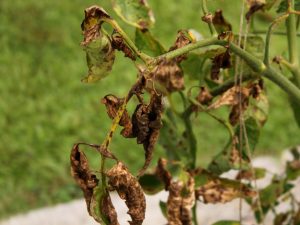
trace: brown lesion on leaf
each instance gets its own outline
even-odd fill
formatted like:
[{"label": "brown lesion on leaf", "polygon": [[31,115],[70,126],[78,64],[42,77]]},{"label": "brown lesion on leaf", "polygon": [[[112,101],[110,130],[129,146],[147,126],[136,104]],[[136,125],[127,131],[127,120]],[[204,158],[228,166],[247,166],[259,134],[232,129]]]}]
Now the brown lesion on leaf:
[{"label": "brown lesion on leaf", "polygon": [[198,96],[197,95],[196,99],[200,104],[206,105],[210,103],[212,101],[213,97],[209,91],[206,87],[202,86],[201,88],[200,86],[200,90]]},{"label": "brown lesion on leaf", "polygon": [[220,33],[232,31],[232,27],[230,23],[224,18],[222,10],[217,10],[214,15],[212,19],[212,22],[214,26],[218,32],[220,35]]},{"label": "brown lesion on leaf", "polygon": [[182,225],[181,218],[181,207],[182,199],[181,192],[183,188],[183,182],[179,181],[173,181],[169,187],[169,194],[167,202],[167,213],[168,225]]},{"label": "brown lesion on leaf", "polygon": [[122,162],[118,162],[115,166],[110,169],[106,174],[108,178],[108,183],[110,187],[114,190],[116,190],[119,195],[121,199],[125,200],[125,203],[129,209],[128,212],[132,220],[128,222],[132,225],[141,225],[145,217],[146,203],[145,197],[142,188],[135,177],[130,173],[126,167]]},{"label": "brown lesion on leaf", "polygon": [[[176,40],[174,44],[170,47],[169,52],[183,47],[191,43],[192,43],[192,39],[189,34],[188,31],[184,30],[179,30],[177,34]],[[187,59],[187,54],[183,54],[183,55],[174,58],[174,59],[178,64],[184,60]]]},{"label": "brown lesion on leaf", "polygon": [[87,158],[83,152],[79,150],[79,144],[75,144],[72,149],[70,157],[71,167],[71,174],[80,188],[82,189],[87,206],[88,211],[90,214],[90,205],[93,194],[93,192],[94,188],[98,185],[99,181],[96,176],[91,170],[89,166]]},{"label": "brown lesion on leaf", "polygon": [[96,38],[100,36],[100,29],[103,22],[103,18],[110,18],[110,17],[106,11],[102,8],[98,6],[95,5],[85,9],[85,17],[81,25],[81,28],[83,32],[84,36],[84,41],[80,44],[85,45],[86,45]]},{"label": "brown lesion on leaf", "polygon": [[218,55],[213,58],[212,60],[211,75],[211,79],[214,80],[219,80],[219,78],[220,70],[223,69],[231,68],[232,65],[231,60],[231,55],[229,50],[228,48],[225,52]]},{"label": "brown lesion on leaf", "polygon": [[114,207],[109,194],[107,190],[107,194],[105,195],[101,198],[101,202],[100,207],[101,205],[101,211],[102,215],[104,215],[108,221],[109,224],[112,225],[119,225],[119,224],[116,211]]},{"label": "brown lesion on leaf", "polygon": [[131,50],[125,42],[124,39],[119,33],[115,32],[114,32],[112,36],[112,46],[113,48],[118,50],[124,52],[125,56],[126,57],[127,57],[134,61],[136,60],[136,57],[132,50]]},{"label": "brown lesion on leaf", "polygon": [[248,23],[249,23],[249,22],[251,18],[254,14],[255,13],[260,10],[264,9],[265,5],[265,1],[261,0],[247,0],[247,3],[249,7],[249,9],[246,14],[245,16]]},{"label": "brown lesion on leaf", "polygon": [[165,190],[167,191],[168,190],[172,180],[172,176],[170,172],[166,169],[168,161],[166,159],[162,158],[161,157],[158,161],[157,166],[155,172],[156,176],[163,182],[165,186]]}]

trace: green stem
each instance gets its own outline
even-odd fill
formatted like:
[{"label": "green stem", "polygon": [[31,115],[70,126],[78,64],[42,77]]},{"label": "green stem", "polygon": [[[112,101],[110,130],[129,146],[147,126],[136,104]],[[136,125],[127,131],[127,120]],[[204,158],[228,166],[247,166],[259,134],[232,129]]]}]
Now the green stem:
[{"label": "green stem", "polygon": [[[297,35],[296,18],[296,14],[295,16],[292,12],[288,17],[286,23],[287,35],[289,54],[289,59],[290,63],[296,67],[300,66],[299,65],[298,49],[297,42]],[[300,87],[300,72],[298,68],[297,70],[293,70],[292,73],[297,86]],[[290,8],[287,10],[292,11],[293,11],[295,3],[295,1],[294,0],[290,0]]]},{"label": "green stem", "polygon": [[125,32],[118,24],[115,20],[109,19],[103,19],[104,21],[108,23],[123,37],[125,41],[135,54],[146,64],[148,64],[151,60],[152,62],[152,57],[149,56],[139,50],[134,43]]},{"label": "green stem", "polygon": [[[206,0],[201,0],[202,9],[204,16],[207,16],[209,14],[207,6],[207,4]],[[211,35],[213,36],[217,36],[217,32],[212,21],[209,21],[208,24],[210,31]]]},{"label": "green stem", "polygon": [[[269,31],[261,30],[255,30],[251,32],[253,33],[251,34],[265,34]],[[275,31],[271,33],[274,35],[279,35],[286,36],[287,34],[287,33],[283,31],[279,31],[275,32]],[[297,37],[299,38],[300,37],[300,33],[297,33]]]}]

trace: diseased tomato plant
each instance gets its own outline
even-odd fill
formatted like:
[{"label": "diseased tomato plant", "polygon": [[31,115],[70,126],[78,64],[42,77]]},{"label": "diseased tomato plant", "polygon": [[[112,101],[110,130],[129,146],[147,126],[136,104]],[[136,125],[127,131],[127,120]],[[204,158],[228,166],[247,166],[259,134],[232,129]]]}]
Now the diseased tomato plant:
[{"label": "diseased tomato plant", "polygon": [[[72,175],[83,192],[89,214],[100,224],[119,224],[117,214],[110,197],[110,191],[116,191],[121,199],[125,200],[131,220],[130,224],[141,225],[145,217],[146,205],[144,193],[154,194],[162,190],[168,191],[169,195],[167,202],[161,202],[160,206],[170,225],[179,225],[198,224],[195,210],[197,201],[208,203],[225,203],[241,197],[252,207],[257,223],[264,223],[264,216],[270,212],[274,214],[274,224],[300,224],[300,207],[290,190],[294,186],[290,183],[300,175],[300,155],[296,150],[292,150],[293,160],[287,163],[284,177],[274,175],[272,182],[266,187],[259,190],[256,186],[256,180],[265,176],[266,169],[253,167],[251,163],[252,155],[259,138],[259,134],[267,119],[268,113],[268,99],[265,92],[263,79],[269,79],[287,93],[297,121],[300,126],[300,71],[297,47],[297,30],[299,26],[300,0],[247,0],[243,5],[241,21],[241,29],[245,19],[246,31],[242,29],[237,33],[219,10],[212,14],[208,12],[206,0],[202,1],[203,14],[202,21],[207,23],[212,37],[203,38],[193,30],[179,30],[173,45],[166,50],[151,33],[150,29],[154,24],[154,16],[146,0],[112,0],[113,8],[119,17],[129,25],[135,27],[135,41],[131,40],[117,22],[100,6],[91,6],[85,10],[85,17],[81,26],[84,37],[82,44],[87,57],[88,75],[81,80],[85,83],[91,83],[101,80],[110,73],[115,59],[115,51],[122,51],[127,58],[133,62],[137,69],[138,77],[126,96],[120,97],[110,94],[103,97],[102,102],[106,107],[108,116],[112,121],[112,126],[102,144],[76,143],[71,151],[71,167]],[[200,167],[196,162],[197,142],[192,121],[200,114],[207,114],[226,128],[230,138],[226,146],[211,161],[207,168]],[[125,138],[135,138],[138,144],[143,146],[145,158],[144,165],[136,175],[130,172],[130,167],[115,156],[109,147],[117,126],[122,126],[121,135]],[[285,35],[288,43],[289,59],[277,55],[271,65],[269,52],[271,36],[276,25],[285,21],[286,27]],[[249,25],[257,12],[266,13],[273,7],[277,7],[277,17],[273,19],[265,33],[265,40]],[[100,154],[101,167],[100,171],[92,171],[80,145],[86,145]],[[165,149],[167,158],[160,158],[155,169],[147,171],[157,143]],[[290,209],[284,213],[276,213],[275,206],[288,199],[291,205]],[[218,117],[214,112],[221,107],[229,107],[229,113],[227,118]],[[132,115],[127,110],[127,104],[133,97],[139,101]],[[175,95],[180,96],[184,110],[180,112],[172,100]],[[230,170],[239,171],[235,179],[228,179],[220,176]],[[215,224],[241,224],[243,221],[220,221]],[[103,24],[109,24],[113,29],[111,35],[104,29]],[[114,160],[116,164],[110,168],[105,162],[109,159]],[[288,72],[287,76],[282,74],[283,68]],[[190,78],[191,82],[185,84],[186,77]]]}]

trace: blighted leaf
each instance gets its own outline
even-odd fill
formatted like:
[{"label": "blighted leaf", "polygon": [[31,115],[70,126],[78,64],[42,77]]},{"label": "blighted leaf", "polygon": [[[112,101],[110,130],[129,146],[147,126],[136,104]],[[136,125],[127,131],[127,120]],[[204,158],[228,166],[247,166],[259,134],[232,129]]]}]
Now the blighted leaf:
[{"label": "blighted leaf", "polygon": [[161,115],[163,110],[162,100],[162,96],[154,93],[151,96],[150,102],[148,105],[144,104],[139,104],[136,108],[134,113],[132,116],[132,133],[133,137],[137,137],[137,144],[143,144],[144,149],[145,153],[145,162],[143,168],[139,172],[139,177],[143,174],[148,167],[151,161],[155,145],[159,136],[159,131],[162,125],[161,119]]},{"label": "blighted leaf", "polygon": [[93,6],[86,9],[85,12],[85,18],[82,23],[81,26],[84,36],[84,41],[81,43],[86,54],[88,69],[88,73],[87,77],[83,78],[82,82],[88,83],[92,83],[97,81],[107,76],[111,70],[114,62],[115,57],[114,50],[112,47],[110,37],[106,33],[101,26],[104,18],[110,18],[110,16],[101,8],[97,6]]},{"label": "blighted leaf", "polygon": [[240,183],[240,182],[223,178],[214,178],[210,180],[204,185],[196,188],[196,195],[197,199],[201,200],[205,203],[224,203],[229,202],[236,198],[242,197],[243,198],[256,196],[256,192],[251,189],[244,184]]},{"label": "blighted leaf", "polygon": [[148,5],[146,0],[112,0],[113,8],[119,17],[127,23],[142,30],[150,28],[153,25],[155,21],[153,14],[151,10]]},{"label": "blighted leaf", "polygon": [[113,48],[118,50],[124,52],[125,56],[126,57],[127,57],[134,61],[136,60],[136,57],[132,50],[128,47],[123,38],[120,34],[116,32],[112,36],[112,46]]},{"label": "blighted leaf", "polygon": [[232,27],[230,23],[225,19],[223,15],[222,10],[217,10],[214,15],[212,21],[213,24],[219,34],[224,32],[231,31],[232,29]]},{"label": "blighted leaf", "polygon": [[[178,65],[175,60],[171,60],[161,59],[153,69],[150,75],[154,84],[155,91],[166,95],[169,93],[182,90],[184,89],[184,75],[182,70]],[[153,89],[153,83],[149,83],[148,87]]]},{"label": "blighted leaf", "polygon": [[75,144],[72,149],[70,157],[71,167],[71,173],[76,182],[82,190],[84,194],[84,196],[87,206],[88,211],[91,215],[90,206],[94,188],[98,185],[99,181],[94,173],[90,170],[87,158],[83,152],[79,150],[79,144]]},{"label": "blighted leaf", "polygon": [[211,79],[214,80],[218,80],[219,78],[219,74],[221,69],[224,69],[229,68],[232,66],[230,54],[229,49],[227,49],[227,51],[218,55],[214,57],[212,61],[211,74]]},{"label": "blighted leaf", "polygon": [[251,17],[252,17],[253,14],[259,10],[263,9],[265,6],[265,1],[263,0],[247,0],[247,2],[249,9],[246,14],[246,19],[249,23]]},{"label": "blighted leaf", "polygon": [[223,220],[224,221],[219,221],[211,225],[241,225],[239,221],[235,221]]},{"label": "blighted leaf", "polygon": [[130,173],[126,167],[122,162],[118,162],[115,166],[110,169],[106,174],[108,178],[108,183],[110,187],[117,191],[121,199],[125,200],[125,203],[129,209],[128,212],[132,220],[128,222],[132,225],[141,225],[145,217],[146,203],[145,197],[142,188],[139,183],[137,179]]},{"label": "blighted leaf", "polygon": [[[179,31],[178,31],[175,43],[170,47],[169,51],[173,51],[173,50],[181,48],[193,42],[193,38],[191,37],[189,32],[185,30],[181,30]],[[176,57],[174,59],[178,64],[187,58],[187,54],[183,54],[183,55]]]},{"label": "blighted leaf", "polygon": [[193,177],[189,177],[189,178],[184,187],[181,194],[182,196],[181,216],[181,221],[183,225],[191,225],[193,224],[192,219],[193,218],[192,213],[192,208],[194,207],[195,203],[195,181]]},{"label": "blighted leaf", "polygon": [[172,182],[169,188],[169,194],[167,202],[167,213],[168,225],[182,225],[181,218],[181,204],[182,200],[181,193],[183,187],[183,183],[179,181],[175,181],[177,182]]},{"label": "blighted leaf", "polygon": [[150,55],[151,56],[158,56],[166,52],[164,48],[160,42],[151,34],[149,30],[144,30],[136,29],[135,38],[135,43],[138,49],[143,52]]},{"label": "blighted leaf", "polygon": [[[108,116],[112,119],[114,119],[117,115],[118,111],[123,104],[124,102],[124,98],[119,98],[111,94],[110,94],[101,99],[101,103],[103,103],[106,107]],[[125,128],[123,130],[122,128],[121,134],[125,137],[131,137],[132,135],[132,125],[130,117],[126,109],[125,110],[119,122],[119,125]]]},{"label": "blighted leaf", "polygon": [[[287,2],[289,1],[285,0],[282,0],[280,3],[276,12],[278,13],[282,13],[287,11],[287,6],[288,8]],[[293,8],[295,9],[293,10],[300,10],[300,1],[298,0],[293,1],[295,2],[295,4]]]},{"label": "blighted leaf", "polygon": [[264,168],[255,168],[251,169],[245,170],[240,170],[236,178],[236,179],[240,180],[241,179],[251,180],[255,179],[258,180],[256,179],[261,179],[265,177],[266,173],[266,169]]},{"label": "blighted leaf", "polygon": [[170,172],[169,170],[168,172],[167,165],[168,161],[166,159],[160,158],[158,161],[158,162],[155,173],[159,179],[163,182],[165,190],[168,190],[172,180],[172,176]]}]

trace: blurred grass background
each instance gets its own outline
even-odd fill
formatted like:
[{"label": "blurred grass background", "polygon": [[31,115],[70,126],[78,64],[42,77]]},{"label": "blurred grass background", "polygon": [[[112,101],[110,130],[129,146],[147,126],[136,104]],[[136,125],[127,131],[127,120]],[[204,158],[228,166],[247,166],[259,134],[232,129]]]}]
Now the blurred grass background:
[{"label": "blurred grass background", "polygon": [[[69,171],[69,153],[74,142],[81,141],[92,143],[101,143],[110,125],[110,121],[100,100],[105,94],[112,93],[123,97],[136,78],[136,73],[132,64],[119,53],[111,75],[103,81],[93,85],[81,84],[80,79],[87,73],[85,55],[79,44],[82,39],[80,25],[83,18],[83,10],[93,4],[99,4],[116,18],[111,9],[110,0],[63,0],[42,1],[28,0],[0,0],[0,97],[0,155],[0,218],[39,207],[82,197],[80,190],[74,184]],[[263,130],[258,150],[259,154],[278,154],[282,149],[299,144],[299,129],[296,125],[285,94],[277,87],[267,82],[270,105],[270,113],[269,120]],[[201,6],[199,1],[176,0],[149,0],[156,17],[156,25],[152,32],[167,47],[171,45],[175,39],[177,30],[184,28],[194,28],[206,37],[209,31],[201,19]],[[210,156],[222,149],[227,140],[224,128],[205,116],[201,116],[196,122],[199,147],[199,162],[205,164]],[[141,146],[135,146],[135,140],[124,140],[116,134],[112,146],[113,151],[136,171],[143,163],[143,151]],[[235,1],[215,0],[208,2],[211,11],[222,7],[225,17],[232,23],[234,31],[238,31],[240,1]],[[272,53],[285,54],[286,44],[282,37],[272,38]],[[124,27],[132,35],[134,29]],[[259,26],[264,27],[267,23],[259,21]],[[93,158],[93,164],[97,165],[98,161]]]}]

